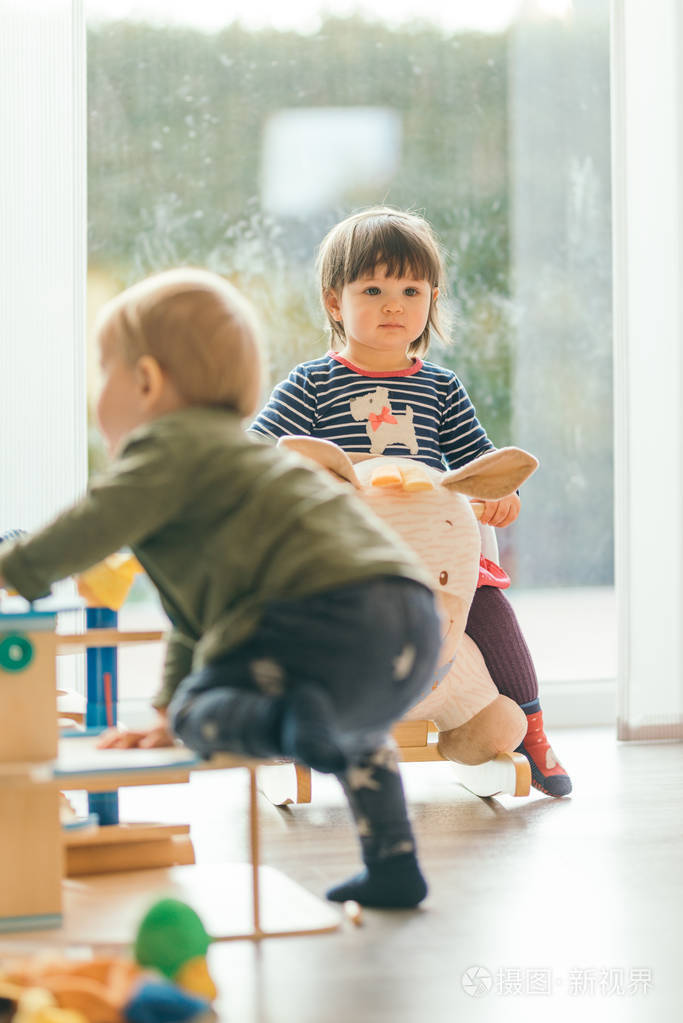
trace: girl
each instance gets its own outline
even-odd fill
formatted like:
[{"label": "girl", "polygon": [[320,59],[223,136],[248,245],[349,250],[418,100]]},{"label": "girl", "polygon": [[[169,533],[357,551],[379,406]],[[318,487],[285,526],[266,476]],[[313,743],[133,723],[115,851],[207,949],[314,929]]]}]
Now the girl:
[{"label": "girl", "polygon": [[[430,225],[422,217],[387,207],[377,207],[351,215],[335,226],[322,241],[318,261],[322,303],[327,315],[332,348],[324,357],[300,364],[274,390],[268,403],[249,428],[268,439],[288,434],[308,435],[332,441],[352,456],[373,454],[408,455],[438,468],[458,468],[494,447],[477,419],[474,408],[461,382],[452,371],[421,359],[427,351],[432,330],[443,338],[437,302],[444,275],[441,251]],[[519,750],[529,759],[534,787],[551,796],[562,796],[571,792],[571,780],[555,756],[544,731],[535,667],[511,606],[492,578],[481,578],[471,608],[466,631],[481,651],[490,674],[500,692],[515,700],[527,714],[528,732]],[[519,516],[520,497],[513,493],[503,500],[485,502],[482,523],[505,528]]]}]

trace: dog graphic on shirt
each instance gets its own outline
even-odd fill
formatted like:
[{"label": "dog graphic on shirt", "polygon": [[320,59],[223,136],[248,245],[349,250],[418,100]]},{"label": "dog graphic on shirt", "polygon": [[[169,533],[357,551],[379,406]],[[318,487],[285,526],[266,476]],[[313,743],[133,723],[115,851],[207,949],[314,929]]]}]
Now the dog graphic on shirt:
[{"label": "dog graphic on shirt", "polygon": [[417,455],[419,450],[413,423],[413,408],[407,405],[404,415],[394,415],[391,409],[388,389],[379,386],[375,390],[350,401],[350,412],[355,421],[368,420],[366,430],[371,443],[370,454],[381,455],[387,447],[399,444],[407,447],[411,455]]}]

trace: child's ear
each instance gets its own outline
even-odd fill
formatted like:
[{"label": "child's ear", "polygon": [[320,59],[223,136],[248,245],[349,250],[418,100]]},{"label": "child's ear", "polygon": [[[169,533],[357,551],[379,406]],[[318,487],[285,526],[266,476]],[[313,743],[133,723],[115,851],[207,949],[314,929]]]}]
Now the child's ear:
[{"label": "child's ear", "polygon": [[323,300],[325,307],[334,320],[341,322],[342,316],[338,297],[334,289],[329,288],[323,293]]},{"label": "child's ear", "polygon": [[157,400],[163,389],[163,372],[157,360],[152,355],[142,355],[135,366],[135,377],[139,393],[144,402],[152,404]]},{"label": "child's ear", "polygon": [[439,293],[439,289],[436,285],[433,289],[432,294],[432,303],[436,303]]}]

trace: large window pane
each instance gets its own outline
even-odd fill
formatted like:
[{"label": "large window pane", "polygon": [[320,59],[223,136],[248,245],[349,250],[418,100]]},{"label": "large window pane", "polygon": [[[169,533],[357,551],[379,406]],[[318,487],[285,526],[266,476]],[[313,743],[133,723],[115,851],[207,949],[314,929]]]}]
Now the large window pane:
[{"label": "large window pane", "polygon": [[[461,375],[495,444],[521,443],[540,457],[543,468],[524,489],[521,520],[499,536],[504,562],[515,582],[511,592],[543,680],[611,677],[615,674],[612,539],[611,326],[608,0],[421,4],[422,21],[408,23],[409,5],[356,4],[318,3],[223,5],[197,0],[178,18],[168,4],[88,0],[90,314],[114,291],[151,271],[190,262],[219,270],[247,292],[262,313],[269,343],[270,385],[282,378],[295,362],[321,355],[326,347],[313,270],[314,249],[330,224],[359,206],[382,201],[425,211],[448,251],[448,287],[455,320],[454,345],[430,353]],[[92,464],[102,457],[93,441]]]}]

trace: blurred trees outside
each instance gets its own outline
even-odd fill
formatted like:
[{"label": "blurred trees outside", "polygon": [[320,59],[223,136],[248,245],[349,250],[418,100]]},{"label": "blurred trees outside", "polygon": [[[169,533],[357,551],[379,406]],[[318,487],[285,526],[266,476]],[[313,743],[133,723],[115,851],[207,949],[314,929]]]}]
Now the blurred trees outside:
[{"label": "blurred trees outside", "polygon": [[[554,194],[571,192],[553,142],[545,151],[544,165],[521,170],[519,148],[510,144],[517,80],[510,62],[520,46],[515,27],[501,34],[445,33],[425,22],[397,28],[361,19],[326,17],[316,35],[271,30],[247,31],[236,23],[215,34],[185,28],[126,22],[92,23],[88,31],[89,288],[93,314],[105,298],[151,272],[179,265],[202,265],[226,275],[253,300],[265,325],[271,387],[297,362],[322,355],[327,347],[314,272],[315,248],[329,227],[354,208],[380,202],[422,212],[434,226],[447,252],[447,290],[453,318],[453,345],[433,347],[431,358],[453,368],[463,380],[494,444],[516,443],[517,354],[523,345],[528,296],[521,303],[515,290],[513,198],[526,189],[533,219],[534,189],[555,176]],[[400,159],[389,183],[355,187],[332,207],[307,217],[274,215],[262,203],[262,140],[268,119],[283,109],[377,107],[398,112],[402,128]],[[585,543],[589,556],[583,563],[574,553],[553,559],[551,578],[531,555],[519,557],[511,531],[508,558],[516,564],[521,585],[611,584],[611,480],[603,478],[611,460],[611,380],[603,370],[610,365],[609,270],[607,266],[590,341],[600,368],[581,367],[591,392],[592,418],[583,424],[586,462],[597,459],[605,505],[598,558],[590,535]],[[582,225],[568,219],[564,237],[556,237],[561,264],[547,268],[553,291],[544,309],[549,333],[589,314],[585,299],[561,270],[565,261],[581,259],[583,239],[572,236]],[[608,70],[608,36],[591,31],[588,47],[574,38],[571,51],[581,50],[590,103],[590,82],[602,83]],[[561,458],[578,425],[554,390],[552,413],[560,439],[544,458]],[[555,473],[550,501],[580,517],[585,496]],[[547,84],[539,87],[533,103],[552,117],[556,84],[552,80],[554,35],[545,37]],[[594,89],[594,114],[609,132],[608,110],[601,84]],[[566,368],[565,340],[555,347],[550,333],[547,341],[560,380]],[[102,455],[93,441],[92,464],[96,467]],[[586,418],[580,399],[575,414]],[[535,169],[535,184],[523,175]],[[534,120],[536,109],[521,114]]]}]

